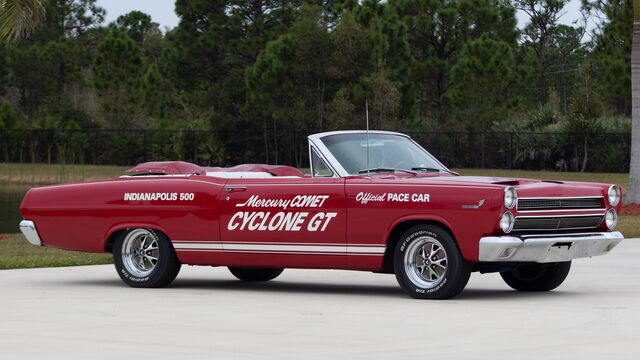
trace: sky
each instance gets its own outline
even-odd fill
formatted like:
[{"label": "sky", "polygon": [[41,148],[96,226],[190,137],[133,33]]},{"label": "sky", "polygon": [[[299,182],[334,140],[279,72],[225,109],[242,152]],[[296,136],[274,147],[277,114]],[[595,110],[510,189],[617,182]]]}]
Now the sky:
[{"label": "sky", "polygon": [[[116,20],[118,16],[125,14],[133,10],[138,10],[146,13],[150,15],[154,21],[160,24],[162,29],[176,27],[179,21],[174,11],[175,0],[98,0],[98,5],[104,8],[107,12],[105,22],[108,23]],[[565,8],[566,13],[561,19],[561,23],[570,24],[580,17],[580,0],[572,0]],[[528,20],[525,14],[519,12],[518,16],[519,26],[524,26]],[[589,24],[588,29],[592,28],[594,24]]]},{"label": "sky", "polygon": [[153,21],[160,24],[161,30],[167,27],[170,29],[178,25],[179,20],[174,11],[175,0],[98,0],[97,4],[106,10],[105,24],[116,20],[118,16],[122,15],[134,10],[138,10],[150,15]]}]

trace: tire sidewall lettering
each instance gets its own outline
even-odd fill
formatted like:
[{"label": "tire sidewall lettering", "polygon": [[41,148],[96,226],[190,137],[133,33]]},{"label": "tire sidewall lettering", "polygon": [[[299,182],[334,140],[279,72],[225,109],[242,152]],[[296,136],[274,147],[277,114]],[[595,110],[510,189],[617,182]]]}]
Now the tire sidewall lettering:
[{"label": "tire sidewall lettering", "polygon": [[425,289],[417,287],[416,288],[415,290],[417,293],[426,294],[435,292],[441,289],[447,282],[447,278],[445,275],[445,277],[436,287],[429,289]]},{"label": "tire sidewall lettering", "polygon": [[418,237],[424,236],[428,236],[433,238],[439,240],[440,237],[435,233],[431,231],[425,230],[418,230],[405,237],[403,240],[400,248],[401,252],[405,251],[407,245],[412,241]]},{"label": "tire sidewall lettering", "polygon": [[[441,240],[441,236],[437,233],[432,231],[422,229],[413,232],[403,238],[399,249],[403,256],[409,244],[417,238],[425,236],[431,237],[441,242],[445,248],[446,252],[450,252],[445,242],[441,241]],[[408,276],[404,273],[404,277],[406,277],[407,281],[411,286],[414,292],[421,295],[433,293],[438,291],[444,287],[448,282],[449,273],[447,273],[444,278],[438,285],[434,287],[429,289],[420,287],[415,284],[409,280]]]},{"label": "tire sidewall lettering", "polygon": [[162,266],[163,260],[163,248],[159,237],[153,229],[146,229],[150,232],[154,239],[159,245],[159,258],[155,268],[148,276],[142,277],[138,277],[130,273],[122,264],[122,248],[119,249],[119,254],[117,262],[119,266],[119,272],[123,279],[129,281],[133,283],[142,283],[150,281],[151,279],[158,270],[159,267]]},{"label": "tire sidewall lettering", "polygon": [[122,275],[128,280],[135,282],[143,282],[148,281],[150,277],[149,276],[141,278],[140,277],[136,277],[131,274],[128,272],[123,268],[120,270]]}]

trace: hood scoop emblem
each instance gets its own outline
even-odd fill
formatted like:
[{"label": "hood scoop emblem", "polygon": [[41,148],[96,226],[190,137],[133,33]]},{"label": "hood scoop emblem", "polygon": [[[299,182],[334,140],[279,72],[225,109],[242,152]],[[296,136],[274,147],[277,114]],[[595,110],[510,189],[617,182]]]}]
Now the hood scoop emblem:
[{"label": "hood scoop emblem", "polygon": [[465,209],[477,209],[481,207],[485,203],[485,199],[483,199],[479,201],[478,200],[477,204],[473,205],[462,205],[462,208]]},{"label": "hood scoop emblem", "polygon": [[564,182],[563,181],[551,180],[541,180],[542,182],[551,183],[560,184],[564,184]]},{"label": "hood scoop emblem", "polygon": [[493,184],[503,185],[514,186],[519,185],[519,181],[515,180],[506,180],[508,181],[503,181],[493,182]]}]

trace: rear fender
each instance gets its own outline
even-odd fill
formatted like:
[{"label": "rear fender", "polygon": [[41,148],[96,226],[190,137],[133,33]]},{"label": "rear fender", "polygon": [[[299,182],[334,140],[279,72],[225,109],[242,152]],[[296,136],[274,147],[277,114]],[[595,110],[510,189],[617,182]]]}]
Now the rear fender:
[{"label": "rear fender", "polygon": [[106,250],[108,246],[110,238],[117,232],[121,230],[129,229],[134,228],[144,228],[156,230],[161,232],[168,236],[171,240],[171,238],[165,229],[161,226],[155,223],[137,222],[127,222],[129,223],[124,223],[113,226],[108,230],[103,238],[102,244],[102,248]]}]

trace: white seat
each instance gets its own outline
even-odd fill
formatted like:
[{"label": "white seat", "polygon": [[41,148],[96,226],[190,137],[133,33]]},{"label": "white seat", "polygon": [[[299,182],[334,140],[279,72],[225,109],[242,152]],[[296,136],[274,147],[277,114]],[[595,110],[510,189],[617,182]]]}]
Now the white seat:
[{"label": "white seat", "polygon": [[[267,172],[207,172],[206,175],[209,176],[230,179],[255,178],[272,178],[277,177]],[[276,178],[301,178],[296,176],[279,176]]]}]

